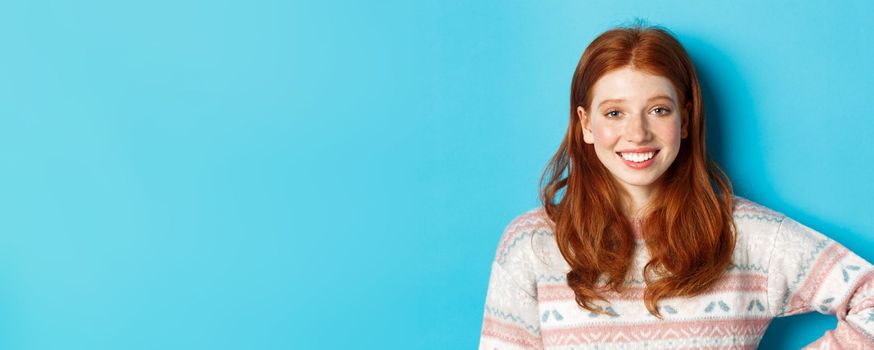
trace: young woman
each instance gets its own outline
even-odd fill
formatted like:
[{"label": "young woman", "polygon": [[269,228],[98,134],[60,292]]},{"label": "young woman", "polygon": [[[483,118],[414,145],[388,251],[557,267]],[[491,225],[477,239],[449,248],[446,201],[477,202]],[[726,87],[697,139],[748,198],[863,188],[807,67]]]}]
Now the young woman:
[{"label": "young woman", "polygon": [[663,28],[639,26],[609,30],[595,39],[583,53],[572,79],[569,127],[564,140],[545,171],[541,197],[543,205],[518,216],[506,227],[493,261],[480,340],[480,349],[604,349],[755,348],[772,318],[814,311],[837,315],[839,325],[811,345],[824,348],[874,348],[874,266],[826,236],[774,211],[733,194],[730,182],[705,149],[705,125],[701,93],[694,66],[681,44]]}]

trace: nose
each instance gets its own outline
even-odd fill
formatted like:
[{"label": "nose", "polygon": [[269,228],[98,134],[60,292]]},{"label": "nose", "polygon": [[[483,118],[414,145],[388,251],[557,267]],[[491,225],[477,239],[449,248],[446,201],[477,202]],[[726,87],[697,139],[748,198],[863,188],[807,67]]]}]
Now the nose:
[{"label": "nose", "polygon": [[626,119],[627,122],[625,126],[624,134],[627,141],[640,144],[650,140],[652,135],[649,129],[648,121],[646,120],[646,116],[640,114],[636,114]]}]

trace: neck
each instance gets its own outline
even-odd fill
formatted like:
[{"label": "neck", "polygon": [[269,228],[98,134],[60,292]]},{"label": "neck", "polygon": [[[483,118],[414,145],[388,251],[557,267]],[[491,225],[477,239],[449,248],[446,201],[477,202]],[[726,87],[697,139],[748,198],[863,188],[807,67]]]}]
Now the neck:
[{"label": "neck", "polygon": [[652,195],[652,190],[644,187],[635,187],[633,188],[626,188],[628,196],[625,206],[625,214],[629,219],[634,220],[639,219],[645,206],[649,203]]}]

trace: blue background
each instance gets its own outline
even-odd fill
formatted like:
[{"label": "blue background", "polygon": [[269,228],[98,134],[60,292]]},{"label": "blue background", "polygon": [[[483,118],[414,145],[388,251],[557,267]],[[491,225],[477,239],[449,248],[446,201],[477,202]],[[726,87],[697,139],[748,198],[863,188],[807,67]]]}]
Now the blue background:
[{"label": "blue background", "polygon": [[[411,349],[469,349],[477,346],[491,261],[501,232],[513,217],[537,205],[537,179],[561,140],[567,124],[570,79],[583,48],[601,31],[639,18],[671,28],[689,50],[700,71],[710,118],[710,148],[734,181],[736,193],[773,208],[832,237],[868,260],[874,260],[874,223],[871,219],[874,102],[874,3],[867,1],[822,1],[620,2],[420,1],[369,2],[203,1],[39,1],[0,2],[0,349]],[[836,323],[834,317],[812,314],[774,320],[761,347],[790,350],[811,342]]]}]

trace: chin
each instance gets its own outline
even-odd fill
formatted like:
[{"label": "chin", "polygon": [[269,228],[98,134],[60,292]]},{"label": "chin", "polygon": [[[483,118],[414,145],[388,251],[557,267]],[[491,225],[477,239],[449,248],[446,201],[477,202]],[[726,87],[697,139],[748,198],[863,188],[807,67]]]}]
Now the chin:
[{"label": "chin", "polygon": [[632,186],[641,187],[647,187],[651,186],[655,184],[655,181],[651,181],[649,182],[627,182],[625,183]]},{"label": "chin", "polygon": [[658,182],[658,178],[635,178],[627,177],[625,178],[618,178],[619,180],[628,185],[644,187],[653,185]]}]

